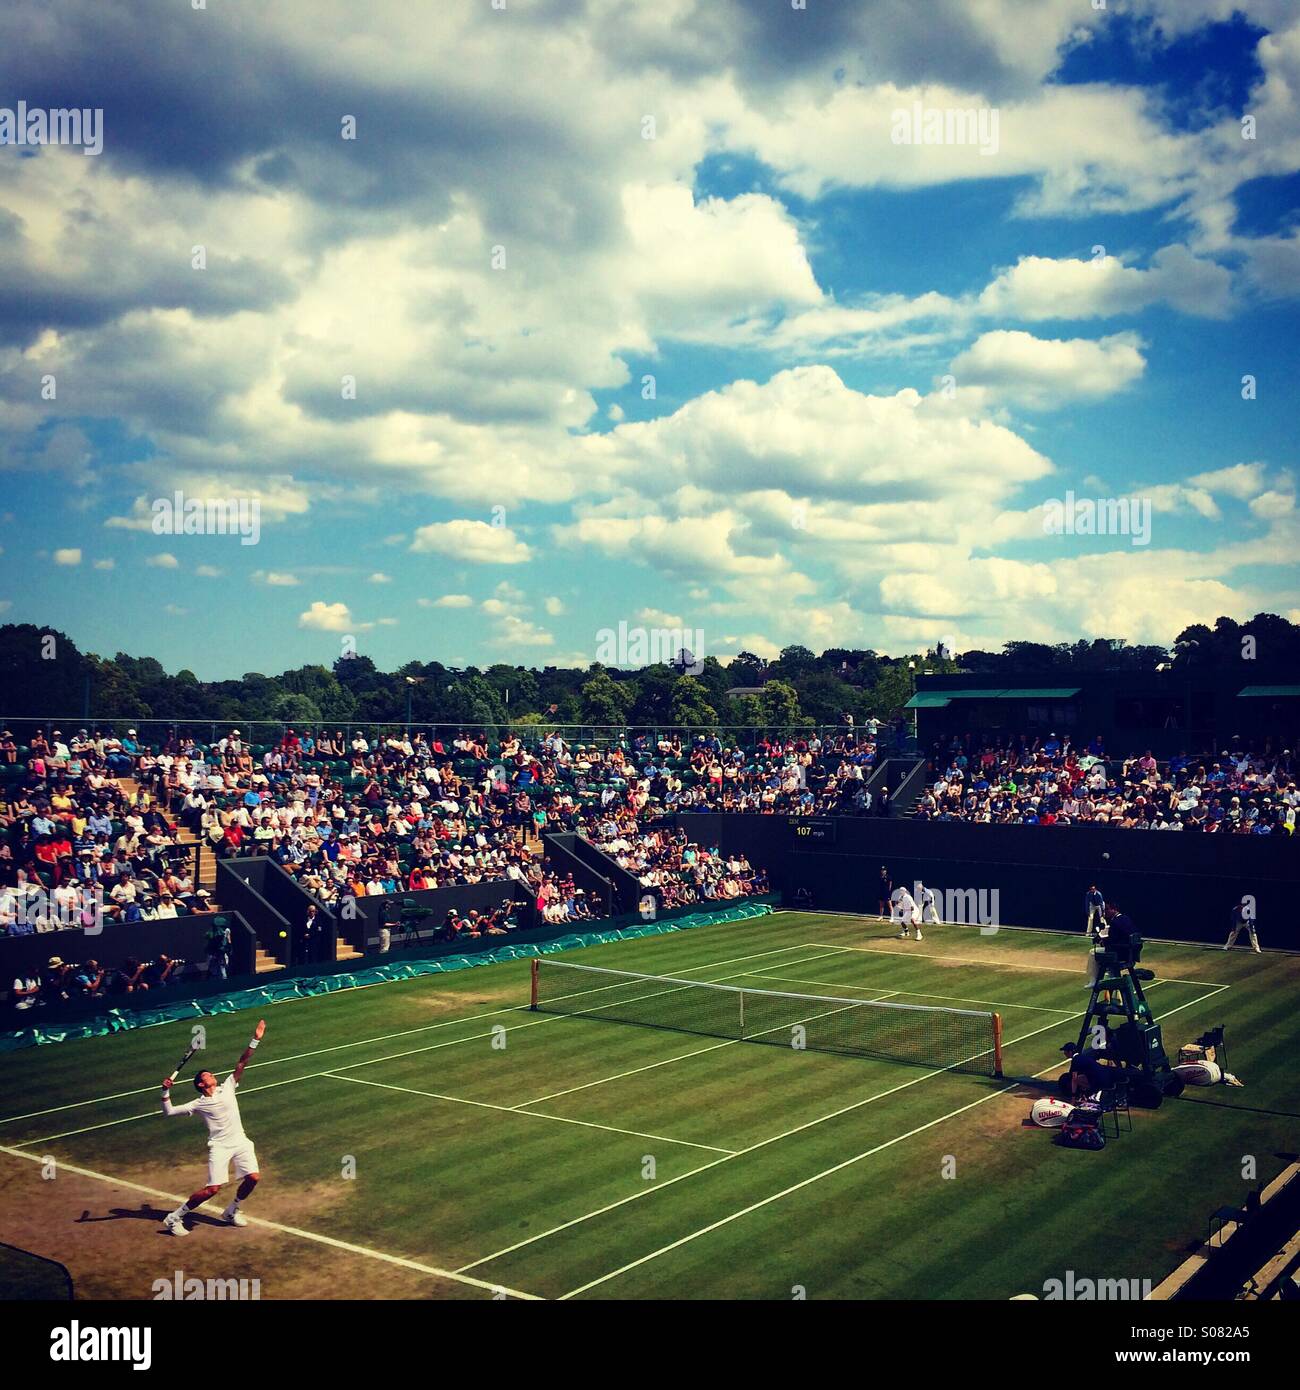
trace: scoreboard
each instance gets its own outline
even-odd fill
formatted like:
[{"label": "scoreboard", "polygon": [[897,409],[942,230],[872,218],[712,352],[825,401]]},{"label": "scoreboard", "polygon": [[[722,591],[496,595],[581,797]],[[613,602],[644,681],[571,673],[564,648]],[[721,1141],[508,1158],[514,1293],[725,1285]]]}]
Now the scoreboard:
[{"label": "scoreboard", "polygon": [[835,844],[837,822],[832,819],[815,819],[803,817],[790,817],[787,822],[791,831],[792,844],[795,849],[827,846]]}]

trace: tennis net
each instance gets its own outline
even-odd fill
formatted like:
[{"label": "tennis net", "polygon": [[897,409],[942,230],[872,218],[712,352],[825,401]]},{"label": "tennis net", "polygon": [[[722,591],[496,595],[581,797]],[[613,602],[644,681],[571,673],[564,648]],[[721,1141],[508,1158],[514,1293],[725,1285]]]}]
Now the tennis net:
[{"label": "tennis net", "polygon": [[532,961],[531,1009],[543,1012],[649,1026],[735,1040],[899,1061],[935,1068],[1002,1076],[1000,1014],[866,999],[781,992],[608,969],[538,957]]}]

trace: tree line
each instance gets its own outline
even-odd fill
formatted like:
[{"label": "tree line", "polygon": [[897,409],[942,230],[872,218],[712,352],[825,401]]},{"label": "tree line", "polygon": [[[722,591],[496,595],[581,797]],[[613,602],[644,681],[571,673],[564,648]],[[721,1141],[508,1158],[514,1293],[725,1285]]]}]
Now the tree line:
[{"label": "tree line", "polygon": [[916,674],[965,672],[1019,677],[1116,671],[1201,670],[1240,661],[1245,640],[1255,642],[1262,666],[1300,665],[1300,627],[1270,613],[1241,624],[1227,617],[1183,629],[1169,648],[1104,638],[1052,644],[1011,641],[998,651],[970,650],[952,655],[940,646],[893,658],[868,649],[831,648],[818,655],[803,645],[789,645],[771,662],[743,651],[726,666],[709,656],[695,675],[661,662],[633,671],[593,664],[585,668],[530,667],[505,663],[461,668],[414,660],[386,673],[364,654],[338,658],[331,667],[309,664],[274,676],[252,671],[235,680],[201,681],[187,668],[170,674],[155,657],[83,653],[64,633],[27,624],[0,625],[0,716],[5,718],[156,719],[237,724],[266,719],[298,725],[406,722],[469,726],[548,724],[746,725],[835,724],[848,713],[857,721],[895,719],[911,696]]}]

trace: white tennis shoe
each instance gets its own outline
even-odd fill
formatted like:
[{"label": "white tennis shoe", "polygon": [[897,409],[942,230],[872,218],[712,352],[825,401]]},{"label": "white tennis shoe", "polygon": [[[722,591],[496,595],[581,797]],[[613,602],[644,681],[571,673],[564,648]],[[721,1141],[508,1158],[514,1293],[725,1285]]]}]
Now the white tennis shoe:
[{"label": "white tennis shoe", "polygon": [[222,1218],[226,1224],[238,1227],[244,1227],[248,1225],[247,1219],[239,1210],[227,1209]]},{"label": "white tennis shoe", "polygon": [[184,1224],[183,1216],[179,1217],[172,1213],[164,1218],[163,1227],[173,1236],[186,1236],[191,1233]]}]

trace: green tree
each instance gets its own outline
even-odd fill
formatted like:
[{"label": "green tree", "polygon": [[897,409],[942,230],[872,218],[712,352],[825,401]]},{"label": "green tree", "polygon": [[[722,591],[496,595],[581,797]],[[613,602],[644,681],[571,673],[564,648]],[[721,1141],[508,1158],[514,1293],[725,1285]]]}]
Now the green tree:
[{"label": "green tree", "polygon": [[908,669],[908,658],[901,658],[888,665],[883,665],[878,680],[867,695],[865,712],[879,719],[892,719],[899,715],[914,693],[913,673]]},{"label": "green tree", "polygon": [[748,651],[741,651],[732,660],[728,668],[732,686],[761,685],[768,664],[755,654]]},{"label": "green tree", "polygon": [[797,690],[791,685],[780,680],[767,682],[758,698],[760,707],[763,713],[763,722],[773,726],[795,725],[801,721],[801,714]]},{"label": "green tree", "polygon": [[0,626],[0,686],[3,690],[3,714],[67,718],[76,717],[83,708],[85,674],[95,675],[94,662],[87,662],[69,637],[58,631],[26,624]]},{"label": "green tree", "polygon": [[599,725],[617,725],[625,723],[636,698],[636,687],[632,682],[615,682],[607,671],[600,670],[581,687],[581,718],[583,723]]},{"label": "green tree", "polygon": [[287,724],[297,726],[318,724],[321,719],[321,712],[317,704],[309,697],[303,694],[283,691],[273,702],[274,717]]},{"label": "green tree", "polygon": [[678,679],[673,688],[671,700],[671,719],[674,724],[712,726],[717,724],[717,713],[707,698],[707,690],[703,683],[695,677],[684,675]]},{"label": "green tree", "polygon": [[792,645],[783,648],[777,661],[774,665],[776,669],[774,673],[787,680],[796,681],[801,677],[811,673],[817,665],[817,658],[811,650],[802,645]]}]

